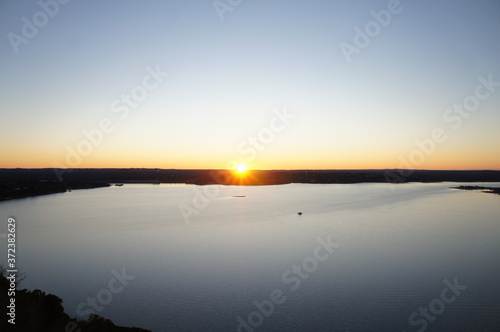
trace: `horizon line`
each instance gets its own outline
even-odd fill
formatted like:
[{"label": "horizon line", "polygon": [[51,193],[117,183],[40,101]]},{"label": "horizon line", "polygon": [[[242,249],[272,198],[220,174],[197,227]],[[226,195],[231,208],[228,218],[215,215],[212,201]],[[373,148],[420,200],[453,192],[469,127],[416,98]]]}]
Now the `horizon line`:
[{"label": "horizon line", "polygon": [[[146,167],[91,167],[69,168],[43,167],[18,167],[12,168],[0,167],[0,170],[123,170],[127,169],[146,170],[177,170],[184,171],[188,170],[193,171],[233,171],[233,169],[223,168],[168,168]],[[385,171],[392,170],[400,171],[398,170],[425,171],[500,171],[500,169],[430,169],[408,168],[315,168],[287,169],[283,168],[269,169],[254,169],[250,168],[246,171],[321,171]]]}]

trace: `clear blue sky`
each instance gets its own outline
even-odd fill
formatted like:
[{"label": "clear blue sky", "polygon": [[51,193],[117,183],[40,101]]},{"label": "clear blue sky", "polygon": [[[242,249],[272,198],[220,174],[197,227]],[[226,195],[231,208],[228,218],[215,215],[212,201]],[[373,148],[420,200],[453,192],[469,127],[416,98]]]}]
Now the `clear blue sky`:
[{"label": "clear blue sky", "polygon": [[[0,1],[0,167],[51,167],[55,165],[96,167],[225,168],[230,160],[246,162],[250,168],[396,168],[419,149],[414,140],[428,139],[435,128],[441,128],[446,136],[422,161],[410,163],[413,168],[500,169],[500,86],[465,117],[451,113],[444,119],[446,110],[475,92],[480,76],[500,83],[500,2],[463,0],[402,0],[390,22],[371,38],[370,43],[347,61],[340,46],[344,42],[355,46],[355,26],[364,30],[367,23],[375,20],[370,11],[387,10],[390,1],[262,0],[244,0],[221,17],[210,0],[174,1],[74,0],[60,6],[53,17],[39,13],[43,9],[34,1]],[[148,69],[158,68],[168,73],[123,120],[112,108],[113,102],[140,85],[148,74]],[[84,131],[95,130],[106,117],[114,128],[86,150]],[[269,139],[269,125],[278,109],[295,115],[279,132],[271,128],[273,138]],[[24,16],[30,24],[37,18],[40,26],[35,35],[16,45],[12,40],[13,33],[23,38]],[[263,135],[254,146],[249,137]],[[67,157],[73,150],[78,156]]]}]

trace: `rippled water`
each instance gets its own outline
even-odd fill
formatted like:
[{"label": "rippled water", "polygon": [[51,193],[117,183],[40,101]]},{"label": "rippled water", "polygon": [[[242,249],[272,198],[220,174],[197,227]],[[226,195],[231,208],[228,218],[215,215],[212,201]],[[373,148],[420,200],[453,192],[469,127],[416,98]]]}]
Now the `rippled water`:
[{"label": "rippled water", "polygon": [[[120,325],[137,326],[157,331],[463,331],[500,331],[500,195],[448,189],[457,184],[388,184],[316,185],[300,184],[255,187],[132,185],[80,191],[0,203],[0,215],[3,225],[11,215],[17,219],[18,267],[28,275],[22,286],[30,289],[38,288],[62,297],[67,314],[79,318],[92,310]],[[109,283],[121,273],[131,276],[122,283]],[[89,297],[98,299],[94,310],[87,302]],[[183,217],[180,208],[192,213],[188,219]],[[4,253],[6,244],[4,240],[0,245]],[[5,265],[6,257],[1,257],[0,262]]]}]

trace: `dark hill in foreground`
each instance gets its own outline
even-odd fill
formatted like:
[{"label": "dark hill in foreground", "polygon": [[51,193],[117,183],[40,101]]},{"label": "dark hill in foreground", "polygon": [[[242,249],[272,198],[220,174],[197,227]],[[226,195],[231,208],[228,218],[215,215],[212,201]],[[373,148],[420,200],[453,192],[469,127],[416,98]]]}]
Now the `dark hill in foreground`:
[{"label": "dark hill in foreground", "polygon": [[15,324],[8,323],[8,319],[11,319],[8,314],[10,310],[8,307],[10,300],[8,293],[10,286],[10,280],[7,279],[7,272],[0,266],[0,305],[4,314],[0,323],[0,331],[41,332],[124,332],[151,332],[151,331],[139,328],[133,328],[116,326],[113,322],[97,315],[90,316],[87,320],[77,320],[68,316],[64,311],[62,304],[62,299],[54,295],[46,293],[37,289],[32,291],[24,290],[17,290],[15,293],[15,304]]}]

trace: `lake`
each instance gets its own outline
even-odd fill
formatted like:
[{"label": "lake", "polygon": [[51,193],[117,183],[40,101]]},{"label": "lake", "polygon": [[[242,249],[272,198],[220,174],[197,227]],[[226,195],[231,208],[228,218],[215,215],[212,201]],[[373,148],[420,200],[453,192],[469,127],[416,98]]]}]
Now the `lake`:
[{"label": "lake", "polygon": [[[19,269],[27,274],[21,287],[31,289],[38,288],[61,297],[67,314],[82,319],[93,311],[118,325],[143,327],[155,331],[438,331],[500,331],[500,196],[473,191],[451,190],[458,183],[410,184],[297,184],[247,187],[239,186],[134,185],[77,191],[32,198],[0,202],[1,232],[7,233],[7,218],[14,217],[17,223],[17,260]],[[2,252],[6,252],[6,240],[0,237]],[[0,261],[5,267],[7,258],[2,255]],[[478,184],[499,186],[498,182]]]}]

